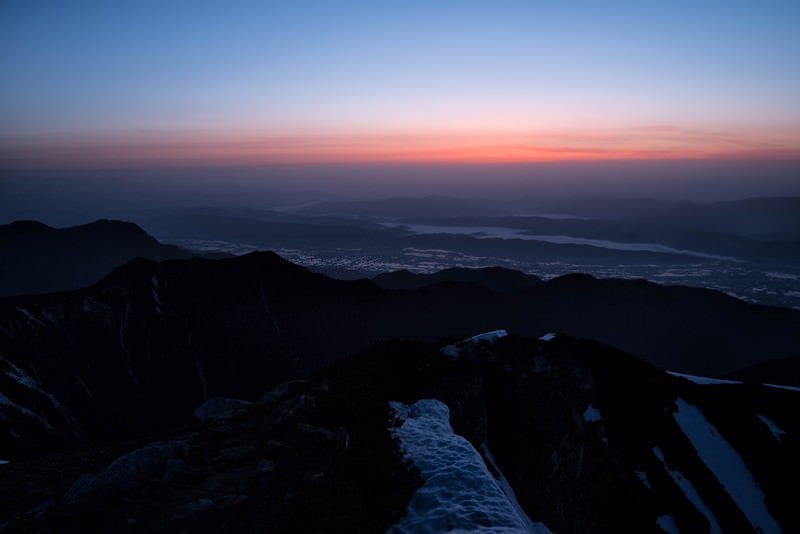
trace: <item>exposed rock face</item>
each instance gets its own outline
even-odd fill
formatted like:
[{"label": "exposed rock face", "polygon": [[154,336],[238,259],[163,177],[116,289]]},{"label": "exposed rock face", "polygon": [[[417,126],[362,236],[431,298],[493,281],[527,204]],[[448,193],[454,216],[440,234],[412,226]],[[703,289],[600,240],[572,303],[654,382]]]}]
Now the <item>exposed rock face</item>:
[{"label": "exposed rock face", "polygon": [[[222,417],[171,432],[153,443],[137,442],[110,449],[88,449],[0,466],[0,522],[9,528],[57,532],[87,524],[110,530],[261,532],[266,531],[376,532],[400,523],[423,480],[392,437],[391,401],[411,405],[421,399],[436,399],[448,405],[452,430],[467,439],[476,451],[494,456],[486,465],[496,476],[504,475],[526,515],[555,532],[658,531],[657,524],[674,523],[683,532],[703,532],[716,523],[723,531],[743,531],[762,520],[774,520],[786,532],[800,529],[789,488],[797,481],[800,392],[753,385],[700,385],[663,372],[638,359],[602,345],[560,335],[548,341],[509,337],[477,342],[460,356],[444,356],[437,346],[400,342],[384,343],[317,374],[312,380],[284,384],[257,402]],[[693,424],[727,443],[756,484],[752,487],[737,487],[703,455],[704,446],[680,418],[694,413]],[[764,498],[742,505],[740,491],[761,491]],[[91,493],[90,500],[75,497]]]},{"label": "exposed rock face", "polygon": [[65,493],[62,500],[65,505],[70,505],[84,502],[116,493],[126,493],[136,489],[152,479],[158,478],[164,471],[167,462],[185,443],[179,442],[154,442],[119,457],[106,468],[96,475],[87,474],[80,477]]},{"label": "exposed rock face", "polygon": [[223,417],[239,409],[251,404],[250,402],[238,399],[225,398],[219,397],[215,397],[202,403],[194,412],[194,416],[201,420],[205,420],[214,418]]}]

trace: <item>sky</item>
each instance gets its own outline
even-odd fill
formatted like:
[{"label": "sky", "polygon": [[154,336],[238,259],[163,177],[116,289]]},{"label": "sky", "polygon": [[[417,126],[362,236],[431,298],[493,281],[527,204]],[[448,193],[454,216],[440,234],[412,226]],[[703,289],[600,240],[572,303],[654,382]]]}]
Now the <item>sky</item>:
[{"label": "sky", "polygon": [[623,1],[385,1],[355,2],[264,1],[252,2],[154,1],[120,2],[0,0],[0,168],[35,167],[51,168],[308,164],[439,164],[568,162],[638,160],[800,161],[800,3],[796,0],[627,2]]}]

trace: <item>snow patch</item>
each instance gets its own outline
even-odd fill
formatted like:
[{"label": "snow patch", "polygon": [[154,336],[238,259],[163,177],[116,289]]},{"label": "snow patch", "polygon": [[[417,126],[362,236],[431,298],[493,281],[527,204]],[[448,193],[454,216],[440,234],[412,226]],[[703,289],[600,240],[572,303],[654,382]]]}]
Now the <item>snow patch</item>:
[{"label": "snow patch", "polygon": [[554,340],[557,336],[557,334],[555,333],[548,333],[538,338],[540,339],[539,340],[547,342]]},{"label": "snow patch", "polygon": [[262,303],[264,309],[267,316],[272,322],[277,335],[279,339],[283,340],[282,333],[276,317],[275,316],[267,302],[264,286],[264,281],[263,277],[259,277]]},{"label": "snow patch", "polygon": [[442,354],[450,358],[456,359],[461,355],[463,350],[482,343],[493,344],[499,339],[508,336],[507,330],[503,329],[496,330],[476,335],[451,345],[446,346],[441,349]]},{"label": "snow patch", "polygon": [[77,380],[84,390],[88,397],[94,400],[95,398],[93,394],[86,384],[80,377],[81,376],[76,376]]},{"label": "snow patch", "polygon": [[[32,411],[25,407],[15,403],[8,398],[4,394],[0,393],[0,406],[6,406],[39,422],[49,433],[54,434],[55,431],[51,424],[42,416]],[[4,416],[3,419],[7,420]]]},{"label": "snow patch", "polygon": [[680,472],[669,468],[659,447],[653,447],[653,454],[660,460],[671,477],[680,488],[689,502],[708,520],[710,527],[710,532],[713,534],[722,532],[722,531],[715,517],[711,511],[705,504],[692,483]]},{"label": "snow patch", "polygon": [[658,517],[656,522],[659,527],[663,530],[669,534],[680,534],[674,519],[673,515],[664,515],[659,517]]},{"label": "snow patch", "polygon": [[589,422],[598,422],[602,420],[602,417],[599,411],[590,404],[583,414],[584,421]]},{"label": "snow patch", "polygon": [[58,326],[58,321],[56,317],[50,312],[46,310],[42,310],[42,315],[51,323],[55,326]]},{"label": "snow patch", "polygon": [[641,481],[644,486],[651,490],[652,490],[652,486],[645,472],[636,470],[635,474],[640,481]]},{"label": "snow patch", "polygon": [[396,402],[389,402],[391,412],[402,423],[391,430],[404,454],[419,470],[424,482],[414,495],[407,508],[406,516],[387,531],[390,533],[488,532],[505,533],[548,532],[542,529],[531,530],[527,521],[520,514],[489,471],[477,450],[464,438],[454,433],[449,423],[449,408],[437,399],[423,399],[409,406]]},{"label": "snow patch", "polygon": [[29,311],[25,308],[21,308],[17,307],[16,309],[24,315],[30,322],[34,322],[42,326],[46,326],[42,321],[37,318]]},{"label": "snow patch", "polygon": [[720,379],[691,375],[677,372],[667,371],[668,374],[688,380],[696,384],[703,385],[737,384],[743,384],[739,381]]},{"label": "snow patch", "polygon": [[126,363],[128,374],[140,394],[141,398],[145,400],[146,396],[145,393],[138,379],[135,374],[133,367],[133,362],[127,341],[127,332],[130,314],[131,303],[126,298],[125,303],[124,313],[121,324],[119,326],[119,341],[121,350],[126,359]]},{"label": "snow patch", "polygon": [[[76,420],[56,397],[50,393],[43,390],[35,379],[34,379],[21,368],[5,358],[0,357],[1,361],[11,369],[4,372],[7,378],[15,381],[22,386],[47,398],[53,407],[61,413],[64,420],[72,432],[78,439],[83,440],[84,436]],[[23,410],[21,406],[14,403],[7,397],[3,396],[5,400],[0,403],[12,406],[19,411],[29,416],[34,413],[27,409]],[[43,416],[35,415],[34,417],[42,423],[48,430],[53,431],[52,427]]]},{"label": "snow patch", "polygon": [[160,315],[162,314],[162,306],[159,294],[159,285],[158,280],[156,275],[153,275],[151,279],[151,291],[157,313]]},{"label": "snow patch", "polygon": [[[705,377],[669,371],[667,373],[690,381],[696,384],[703,385],[737,384],[742,384],[742,382],[738,381]],[[764,383],[763,386],[793,391],[800,391],[800,387],[789,386],[774,384]]]},{"label": "snow patch", "polygon": [[755,414],[769,429],[775,438],[775,439],[779,441],[783,438],[781,437],[787,433],[780,428],[773,422],[764,416],[760,414]]},{"label": "snow patch", "polygon": [[764,502],[765,496],[739,454],[722,436],[697,407],[686,402],[679,397],[676,401],[677,409],[673,415],[682,432],[690,439],[700,458],[712,472],[726,490],[754,528],[759,529],[763,532],[780,532],[781,528],[768,511]]}]

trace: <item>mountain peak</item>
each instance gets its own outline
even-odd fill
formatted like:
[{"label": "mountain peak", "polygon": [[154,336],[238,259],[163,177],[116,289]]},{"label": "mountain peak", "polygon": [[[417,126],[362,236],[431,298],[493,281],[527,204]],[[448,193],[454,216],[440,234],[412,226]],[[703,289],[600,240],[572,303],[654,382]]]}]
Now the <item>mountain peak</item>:
[{"label": "mountain peak", "polygon": [[136,224],[118,220],[100,219],[86,224],[64,228],[53,228],[37,221],[20,221],[0,226],[0,254],[4,260],[0,266],[0,296],[41,293],[81,288],[95,283],[116,268],[137,257],[148,258],[156,260],[189,258],[191,254],[177,247],[162,244]]}]

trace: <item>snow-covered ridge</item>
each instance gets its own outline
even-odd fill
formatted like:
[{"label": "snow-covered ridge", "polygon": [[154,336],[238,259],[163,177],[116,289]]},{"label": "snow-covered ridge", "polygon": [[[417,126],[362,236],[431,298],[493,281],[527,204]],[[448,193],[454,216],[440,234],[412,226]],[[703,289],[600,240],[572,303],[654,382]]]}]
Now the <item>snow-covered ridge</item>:
[{"label": "snow-covered ridge", "polygon": [[398,402],[390,402],[390,410],[401,423],[390,431],[398,439],[400,448],[421,473],[424,483],[416,492],[408,506],[406,516],[387,531],[390,533],[489,532],[500,533],[549,532],[546,528],[530,521],[511,500],[488,469],[478,451],[464,438],[454,433],[449,422],[449,408],[437,399],[425,399],[408,406]]},{"label": "snow-covered ridge", "polygon": [[505,329],[497,329],[499,330],[490,331],[485,333],[479,334],[453,344],[445,346],[441,350],[442,354],[450,358],[457,359],[462,353],[462,351],[467,350],[471,347],[483,343],[492,344],[499,339],[507,336],[508,334]]}]

